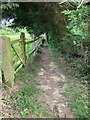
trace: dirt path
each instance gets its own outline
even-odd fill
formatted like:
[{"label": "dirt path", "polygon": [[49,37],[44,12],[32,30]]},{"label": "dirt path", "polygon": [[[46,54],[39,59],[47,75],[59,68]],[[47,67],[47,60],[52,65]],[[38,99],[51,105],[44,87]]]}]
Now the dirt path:
[{"label": "dirt path", "polygon": [[[42,49],[41,47],[41,52],[39,57],[39,61],[38,59],[37,64],[41,66],[37,71],[37,76],[35,76],[35,81],[36,79],[39,83],[39,87],[43,90],[42,91],[40,96],[38,96],[38,100],[39,100],[43,108],[50,113],[54,113],[52,114],[56,116],[56,117],[65,118],[75,118],[72,111],[70,109],[67,105],[66,99],[65,98],[62,93],[63,93],[67,85],[67,80],[63,74],[62,73],[60,69],[58,69],[58,67],[55,63],[53,59],[50,55],[48,51],[47,47],[43,47]],[[2,115],[6,118],[14,117],[15,116],[20,117],[17,110],[14,108],[13,103],[9,103],[5,98],[6,97],[2,97],[4,98],[2,101],[3,104],[2,111],[0,111],[1,114],[2,112]],[[17,87],[21,86],[19,82],[18,84],[18,81],[17,81],[13,89],[14,92],[20,88]],[[6,94],[5,92],[4,94],[5,89],[4,91],[3,89],[3,94],[7,95]]]},{"label": "dirt path", "polygon": [[74,118],[74,116],[70,109],[67,105],[66,99],[65,98],[62,94],[64,90],[67,85],[65,77],[58,68],[54,61],[53,62],[52,58],[49,53],[47,47],[45,47],[41,49],[42,53],[40,55],[40,59],[39,63],[42,67],[40,68],[38,72],[38,76],[37,78],[40,84],[40,88],[41,88],[43,92],[44,93],[40,95],[38,99],[40,100],[44,108],[48,111],[52,113],[53,113],[57,114],[55,115],[61,118]]}]

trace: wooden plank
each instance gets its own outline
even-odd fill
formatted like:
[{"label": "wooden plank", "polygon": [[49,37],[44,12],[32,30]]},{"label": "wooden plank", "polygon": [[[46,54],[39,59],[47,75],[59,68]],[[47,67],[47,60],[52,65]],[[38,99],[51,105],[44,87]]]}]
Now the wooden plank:
[{"label": "wooden plank", "polygon": [[16,70],[18,66],[22,64],[22,62],[20,60],[14,64],[14,66],[15,70]]},{"label": "wooden plank", "polygon": [[30,57],[30,55],[32,55],[36,50],[36,48],[30,52],[28,56]]},{"label": "wooden plank", "polygon": [[[36,48],[37,47],[36,40],[34,43],[34,48]],[[36,54],[36,50],[34,53],[34,57]]]},{"label": "wooden plank", "polygon": [[22,68],[23,65],[22,64],[19,66],[18,67],[15,71],[14,74],[16,74],[20,68]]},{"label": "wooden plank", "polygon": [[40,39],[39,43],[38,43],[36,48],[29,53],[29,56],[33,54],[39,47],[41,42],[43,41],[41,40]]},{"label": "wooden plank", "polygon": [[11,52],[10,39],[9,37],[4,37],[6,36],[2,37],[2,69],[4,73],[5,81],[6,84],[11,87],[14,85],[14,77],[15,79],[14,74],[14,70],[12,64],[12,59]]},{"label": "wooden plank", "polygon": [[22,63],[24,65],[23,61],[22,60],[15,49],[13,45],[11,45],[11,46],[19,59]]},{"label": "wooden plank", "polygon": [[[35,49],[36,47],[35,44],[35,40],[32,44],[32,50],[36,50]],[[32,36],[33,41],[35,38],[34,33]],[[33,56],[35,56],[35,51],[34,51]]]},{"label": "wooden plank", "polygon": [[27,44],[32,43],[36,41],[41,38],[44,38],[41,36],[37,38],[34,40],[24,42]]}]

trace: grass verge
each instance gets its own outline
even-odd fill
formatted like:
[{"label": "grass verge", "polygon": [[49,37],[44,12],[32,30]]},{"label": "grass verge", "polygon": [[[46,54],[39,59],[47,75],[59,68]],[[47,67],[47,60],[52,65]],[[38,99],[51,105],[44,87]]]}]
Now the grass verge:
[{"label": "grass verge", "polygon": [[[68,107],[69,105],[75,114],[77,119],[83,119],[81,120],[88,119],[89,119],[89,110],[88,103],[89,105],[88,100],[88,87],[87,82],[85,83],[84,81],[84,84],[81,80],[80,75],[77,69],[76,67],[75,69],[75,59],[72,58],[72,60],[67,57],[69,56],[64,56],[64,55],[59,52],[61,51],[59,51],[55,48],[50,47],[51,54],[58,65],[62,70],[66,76],[67,82],[67,87],[64,92],[65,93],[63,93],[67,100],[68,104]],[[73,65],[74,63],[74,67]],[[80,65],[79,63],[78,65]]]},{"label": "grass verge", "polygon": [[[38,65],[38,56],[36,56],[35,59],[29,59],[33,62],[27,63],[27,66],[25,68],[21,68],[18,72],[16,76],[16,81],[19,81],[20,83],[19,87],[18,87],[19,89],[15,92],[14,90],[11,94],[7,95],[7,96],[6,100],[7,99],[12,102],[15,110],[18,111],[20,117],[22,117],[27,118],[27,117],[31,118],[35,117],[34,118],[50,117],[52,118],[51,112],[50,114],[44,109],[46,108],[42,108],[41,104],[38,100],[38,97],[42,91],[41,90],[39,87],[39,85],[38,81],[36,81],[35,77],[37,74],[37,70],[39,69],[40,65]],[[16,115],[15,117],[17,117]]]}]

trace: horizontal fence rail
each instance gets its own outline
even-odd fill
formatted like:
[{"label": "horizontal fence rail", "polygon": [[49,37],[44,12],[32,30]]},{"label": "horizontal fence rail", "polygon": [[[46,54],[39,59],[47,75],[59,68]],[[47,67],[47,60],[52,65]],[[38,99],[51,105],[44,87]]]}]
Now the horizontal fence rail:
[{"label": "horizontal fence rail", "polygon": [[12,41],[10,41],[10,45],[12,45],[20,41],[20,39]]},{"label": "horizontal fence rail", "polygon": [[[20,39],[19,39],[12,41],[11,42],[10,38],[5,36],[1,37],[0,38],[0,42],[2,42],[2,49],[0,54],[2,55],[2,63],[1,68],[4,74],[5,83],[10,86],[13,86],[14,84],[15,75],[21,67],[26,65],[26,59],[32,55],[32,54],[36,54],[37,51],[42,43],[42,41],[44,37],[45,36],[40,36],[36,38],[33,37],[32,40],[30,40],[26,39],[25,34],[26,33],[21,33],[20,35]],[[30,50],[27,54],[28,48],[29,46]]]},{"label": "horizontal fence rail", "polygon": [[41,38],[43,37],[41,36],[39,37],[34,40],[25,42],[27,44],[32,43],[36,41]]}]

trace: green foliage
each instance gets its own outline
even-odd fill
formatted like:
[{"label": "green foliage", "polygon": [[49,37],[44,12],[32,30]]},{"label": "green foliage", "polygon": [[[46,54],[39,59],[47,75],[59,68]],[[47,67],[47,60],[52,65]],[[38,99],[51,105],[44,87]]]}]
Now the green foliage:
[{"label": "green foliage", "polygon": [[[74,65],[75,68],[76,66],[76,70],[82,75],[79,77],[87,75],[88,69],[88,63],[85,63],[83,59],[84,59],[85,52],[89,45],[88,42],[89,44],[88,38],[87,40],[88,36],[88,15],[86,18],[86,16],[88,12],[88,7],[86,6],[82,6],[81,9],[73,10],[64,11],[64,14],[68,15],[68,19],[69,23],[67,27],[70,33],[70,35],[69,40],[66,36],[65,41],[67,38],[70,42],[72,39],[72,43],[71,43],[72,45],[69,44],[72,48],[69,48],[72,50],[69,50],[74,52],[69,52],[70,55],[69,56],[73,57],[74,53],[78,55],[79,53],[80,55],[80,57],[76,59],[75,58],[74,56],[74,58],[75,60],[72,60],[72,61]],[[80,53],[82,48],[81,47],[81,42],[83,45],[83,54]],[[68,40],[67,43],[68,44]]]},{"label": "green foliage", "polygon": [[[64,95],[68,98],[69,104],[69,105],[74,112],[76,114],[77,118],[82,118],[82,119],[90,117],[87,115],[89,115],[88,100],[88,93],[86,88],[88,87],[80,85],[79,86],[79,82],[75,87],[76,82],[73,86],[73,84],[69,84],[69,85],[65,92],[64,91]],[[84,93],[83,91],[84,89]]]},{"label": "green foliage", "polygon": [[68,15],[68,19],[69,23],[67,27],[68,28],[70,33],[74,36],[74,38],[78,36],[79,38],[78,39],[74,39],[73,42],[74,42],[78,45],[77,46],[79,45],[80,47],[80,43],[83,42],[87,42],[87,39],[86,39],[88,35],[88,18],[87,20],[88,16],[87,18],[88,10],[87,6],[82,6],[81,9],[73,10],[66,10],[62,12],[66,15]]},{"label": "green foliage", "polygon": [[[89,46],[88,31],[88,18],[87,9],[89,9],[85,6],[83,6],[79,9],[75,10],[66,10],[62,12],[67,16],[65,17],[67,20],[67,27],[68,31],[64,37],[62,38],[58,37],[53,34],[53,32],[49,32],[48,35],[48,43],[50,50],[51,48],[52,53],[55,58],[56,62],[61,66],[59,67],[63,69],[64,67],[65,74],[72,79],[73,79],[72,83],[75,82],[74,84],[69,83],[69,84],[66,91],[65,92],[66,97],[70,106],[74,112],[76,114],[77,118],[82,118],[80,119],[88,118],[88,110],[89,112],[88,103],[88,90],[86,90],[87,86],[85,86],[85,85],[88,79],[89,81],[87,74],[90,67],[87,60],[87,62],[84,61],[85,50],[86,51],[88,47],[88,51],[89,50]],[[82,53],[82,49],[81,44],[83,44],[83,55]],[[79,81],[80,83],[77,82]],[[82,84],[83,82],[83,86]]]},{"label": "green foliage", "polygon": [[[73,76],[74,76],[76,72],[76,75],[80,81],[84,80],[88,80],[87,74],[89,66],[88,64],[88,60],[86,63],[85,60],[85,54],[86,56],[85,52],[87,51],[88,52],[87,55],[89,52],[89,39],[87,39],[88,37],[88,16],[86,17],[88,11],[86,10],[88,9],[87,6],[83,6],[79,9],[75,10],[64,10],[63,12],[66,16],[68,25],[67,23],[67,27],[68,31],[65,36],[66,37],[61,38],[57,36],[52,32],[48,33],[48,42],[50,47],[51,47],[54,53],[56,50],[56,54],[58,54],[58,52],[61,57],[60,52],[61,53],[65,60],[68,65],[69,62],[69,67],[73,68],[72,69],[72,72],[74,69],[74,73]],[[88,59],[88,54],[87,57]]]},{"label": "green foliage", "polygon": [[9,3],[5,2],[7,3],[1,4],[1,5],[2,10],[6,9],[4,10],[15,9],[17,7],[19,7],[18,4],[11,2],[7,2]]},{"label": "green foliage", "polygon": [[[65,24],[62,23],[66,23],[61,19],[58,18],[64,18],[61,16],[63,16],[61,12],[63,8],[57,3],[32,3],[34,2],[26,3],[28,2],[24,3],[18,2],[16,3],[15,4],[18,4],[18,7],[16,7],[13,9],[7,7],[9,3],[3,3],[3,6],[6,6],[6,8],[4,9],[2,9],[3,14],[3,18],[7,18],[6,17],[10,19],[13,18],[15,18],[13,22],[14,24],[15,22],[15,24],[11,26],[15,28],[18,27],[27,27],[27,29],[29,33],[33,33],[37,36],[38,36],[43,33],[46,33],[50,31],[53,31],[58,34],[61,34],[61,37],[64,33],[65,35]],[[8,8],[9,11],[6,11],[7,8]],[[64,28],[64,31],[60,31],[61,29],[63,30]],[[11,3],[13,4],[15,3]]]},{"label": "green foliage", "polygon": [[[24,116],[31,114],[29,113],[35,113],[33,114],[39,115],[39,110],[41,110],[41,106],[39,102],[37,102],[36,98],[32,98],[32,97],[22,93],[23,92],[18,93],[19,99],[15,99],[14,102],[15,106],[23,117]],[[34,89],[34,88],[33,87],[33,89]]]},{"label": "green foliage", "polygon": [[22,28],[18,28],[18,27],[14,29],[13,29],[10,27],[14,24],[13,23],[10,23],[6,24],[2,24],[2,28],[0,32],[0,36],[1,35],[9,36],[12,40],[14,40],[18,38],[19,40],[20,36],[20,33],[23,32],[26,34],[26,37],[30,36],[30,35],[27,31],[26,27]]},{"label": "green foliage", "polygon": [[0,31],[0,35],[6,35],[15,34],[15,31],[13,29],[9,28],[10,24],[5,24],[7,25],[3,24],[2,26],[2,30]]}]

